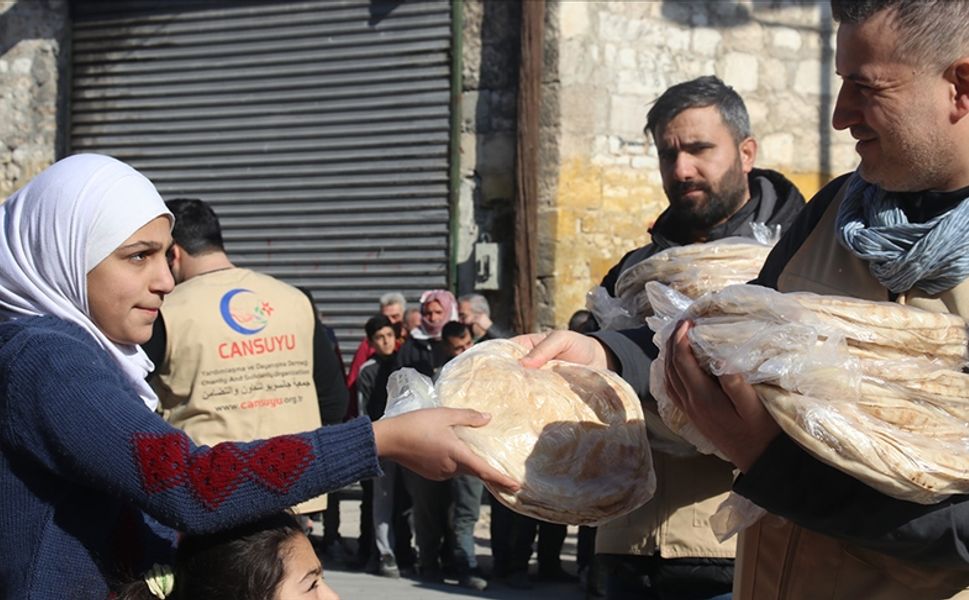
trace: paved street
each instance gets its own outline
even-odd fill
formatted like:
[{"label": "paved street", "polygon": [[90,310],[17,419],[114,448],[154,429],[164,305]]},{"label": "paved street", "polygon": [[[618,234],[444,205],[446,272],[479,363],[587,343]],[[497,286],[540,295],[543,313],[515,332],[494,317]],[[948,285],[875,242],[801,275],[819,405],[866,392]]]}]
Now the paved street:
[{"label": "paved street", "polygon": [[[581,600],[584,596],[576,583],[545,583],[535,582],[531,590],[517,590],[498,583],[492,583],[487,590],[479,592],[459,587],[452,581],[441,584],[430,584],[406,577],[396,580],[351,570],[344,565],[324,558],[325,577],[330,586],[339,594],[342,600],[354,600],[376,598],[391,600],[428,600],[466,598],[485,598],[509,600],[538,600],[545,599],[566,600]],[[359,530],[359,495],[351,492],[353,499],[341,501],[341,536],[355,543]],[[486,572],[490,571],[490,554],[488,532],[490,517],[490,508],[484,505],[476,530],[477,553],[479,562]],[[570,573],[576,573],[575,560],[576,527],[570,527],[561,556],[564,569]],[[533,555],[531,570],[536,570]]]}]

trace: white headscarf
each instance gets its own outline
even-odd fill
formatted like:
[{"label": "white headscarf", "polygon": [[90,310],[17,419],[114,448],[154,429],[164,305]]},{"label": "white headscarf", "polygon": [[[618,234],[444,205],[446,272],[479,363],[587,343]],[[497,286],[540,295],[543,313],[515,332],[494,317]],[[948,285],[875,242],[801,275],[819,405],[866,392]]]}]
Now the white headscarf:
[{"label": "white headscarf", "polygon": [[151,182],[133,168],[111,157],[94,154],[80,154],[63,159],[46,169],[0,205],[0,319],[13,319],[26,316],[52,315],[81,326],[110,354],[129,378],[148,407],[154,411],[159,399],[144,380],[154,366],[140,346],[113,343],[92,321],[88,305],[87,274],[140,228],[161,215],[174,219]]}]

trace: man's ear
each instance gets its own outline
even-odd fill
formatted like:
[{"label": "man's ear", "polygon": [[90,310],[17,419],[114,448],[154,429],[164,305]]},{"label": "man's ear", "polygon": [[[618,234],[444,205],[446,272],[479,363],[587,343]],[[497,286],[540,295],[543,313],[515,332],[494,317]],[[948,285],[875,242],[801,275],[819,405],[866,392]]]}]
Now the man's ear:
[{"label": "man's ear", "polygon": [[181,283],[183,270],[182,266],[182,262],[185,252],[183,248],[174,242],[168,251],[168,257],[169,267],[175,279],[176,284]]},{"label": "man's ear", "polygon": [[956,60],[946,71],[944,76],[952,86],[952,109],[950,119],[954,123],[969,115],[969,56]]},{"label": "man's ear", "polygon": [[750,173],[754,166],[756,160],[758,147],[756,140],[752,137],[748,137],[742,140],[738,148],[744,173]]}]

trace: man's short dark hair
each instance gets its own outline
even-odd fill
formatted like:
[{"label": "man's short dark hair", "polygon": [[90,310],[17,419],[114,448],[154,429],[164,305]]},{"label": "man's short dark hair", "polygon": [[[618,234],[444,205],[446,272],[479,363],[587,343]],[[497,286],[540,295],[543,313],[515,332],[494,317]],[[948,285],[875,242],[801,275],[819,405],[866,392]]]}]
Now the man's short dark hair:
[{"label": "man's short dark hair", "polygon": [[364,328],[367,339],[372,340],[375,334],[382,329],[389,326],[393,331],[394,325],[386,316],[379,314],[372,317],[367,321]]},{"label": "man's short dark hair", "polygon": [[467,326],[457,321],[450,321],[445,324],[442,329],[442,339],[459,339],[464,338],[466,334],[470,336],[470,331]]},{"label": "man's short dark hair", "polygon": [[197,256],[217,251],[225,252],[220,223],[212,208],[206,203],[198,199],[178,198],[166,202],[166,206],[173,213],[175,220],[172,235],[174,242],[180,246],[191,256]]},{"label": "man's short dark hair", "polygon": [[677,84],[667,89],[654,103],[648,112],[645,132],[655,140],[658,131],[663,129],[674,118],[687,109],[713,106],[717,108],[722,120],[730,131],[735,142],[739,142],[752,136],[749,116],[745,104],[737,92],[715,76],[710,75]]},{"label": "man's short dark hair", "polygon": [[894,53],[895,59],[910,65],[919,67],[930,66],[944,69],[956,60],[969,54],[969,0],[831,0],[832,15],[837,22],[844,24],[861,24],[876,14],[886,10],[892,11],[890,23],[898,35],[898,44]]}]

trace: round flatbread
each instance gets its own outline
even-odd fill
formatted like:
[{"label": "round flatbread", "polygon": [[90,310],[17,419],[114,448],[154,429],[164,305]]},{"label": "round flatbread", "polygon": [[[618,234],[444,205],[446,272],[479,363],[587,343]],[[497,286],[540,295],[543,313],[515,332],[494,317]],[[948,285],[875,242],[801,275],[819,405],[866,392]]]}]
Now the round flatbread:
[{"label": "round flatbread", "polygon": [[500,501],[514,511],[546,521],[576,525],[597,524],[628,513],[650,499],[656,487],[641,404],[633,389],[613,372],[553,360],[539,369],[526,369],[518,362],[527,352],[522,346],[506,340],[482,342],[445,365],[435,387],[442,406],[474,409],[492,414],[492,420],[482,428],[457,428],[458,436],[494,467],[523,484],[518,494],[510,494],[488,487]]},{"label": "round flatbread", "polygon": [[652,306],[644,288],[647,282],[654,281],[662,283],[691,298],[697,298],[708,292],[717,291],[729,285],[746,283],[757,276],[772,247],[746,238],[731,237],[712,242],[675,246],[648,257],[624,271],[619,277],[615,285],[616,296],[622,299],[630,312],[643,318],[653,314]]},{"label": "round flatbread", "polygon": [[[753,384],[765,406],[786,434],[817,458],[884,493],[908,501],[933,504],[950,495],[969,493],[969,459],[966,451],[969,438],[969,374],[961,372],[969,351],[966,322],[955,314],[935,313],[897,304],[806,293],[785,294],[754,286],[736,286],[700,298],[689,307],[687,316],[695,323],[688,336],[696,357],[705,370],[712,373],[740,373]],[[651,368],[651,390],[658,402],[660,414],[669,427],[705,453],[717,450],[672,402],[665,386],[666,339],[659,340],[660,355]]]}]

